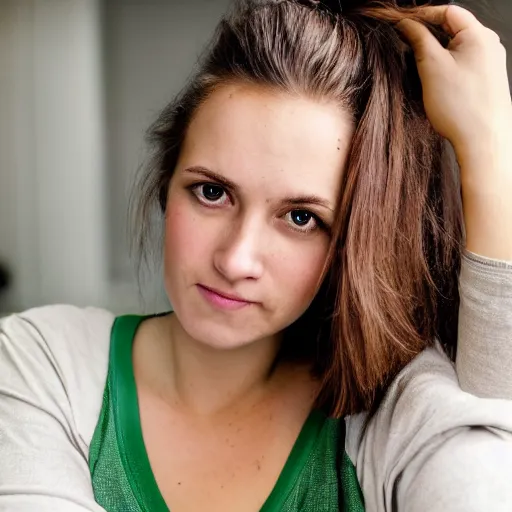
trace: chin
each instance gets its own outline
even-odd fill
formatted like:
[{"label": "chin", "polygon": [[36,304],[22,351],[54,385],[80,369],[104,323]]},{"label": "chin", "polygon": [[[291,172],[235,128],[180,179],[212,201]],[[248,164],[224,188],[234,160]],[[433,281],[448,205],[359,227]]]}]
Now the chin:
[{"label": "chin", "polygon": [[178,302],[174,308],[174,312],[181,327],[193,340],[205,346],[218,350],[230,350],[241,348],[259,340],[273,336],[279,331],[279,327],[274,328],[259,311],[243,310],[227,312],[215,311],[195,300]]},{"label": "chin", "polygon": [[[234,311],[228,311],[216,310],[204,302],[202,298],[198,297],[194,289],[194,293],[176,293],[176,302],[171,301],[176,319],[185,333],[191,338],[202,345],[218,350],[232,350],[244,347],[256,342],[274,337],[290,324],[285,318],[277,318],[270,312],[263,309],[261,305],[251,305],[246,308]],[[170,300],[173,294],[168,293]]]},{"label": "chin", "polygon": [[263,337],[261,332],[253,331],[242,324],[239,328],[235,325],[227,325],[227,323],[215,318],[210,318],[203,316],[199,318],[197,314],[191,315],[184,314],[182,317],[178,313],[177,318],[185,332],[192,338],[198,342],[213,349],[220,350],[232,350],[246,346]]}]

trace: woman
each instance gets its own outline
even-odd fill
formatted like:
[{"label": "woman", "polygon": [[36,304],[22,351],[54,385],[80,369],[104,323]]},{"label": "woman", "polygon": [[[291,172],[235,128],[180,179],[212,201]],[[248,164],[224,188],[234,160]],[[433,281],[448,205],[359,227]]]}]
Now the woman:
[{"label": "woman", "polygon": [[[503,49],[495,35],[459,6],[400,10],[390,5],[326,5],[311,1],[285,0],[242,3],[222,23],[196,77],[152,128],[157,155],[143,182],[137,227],[144,246],[155,210],[164,217],[164,281],[174,312],[146,317],[126,316],[115,319],[107,311],[59,306],[41,308],[2,320],[0,337],[0,510],[22,511],[217,511],[354,511],[509,510],[512,502],[512,383],[507,368],[512,359],[512,265],[511,148],[512,111]],[[442,350],[455,347],[462,223],[457,176],[442,138],[451,142],[460,166],[466,237],[460,277],[461,297],[456,370]],[[407,45],[414,49],[417,71]]]}]

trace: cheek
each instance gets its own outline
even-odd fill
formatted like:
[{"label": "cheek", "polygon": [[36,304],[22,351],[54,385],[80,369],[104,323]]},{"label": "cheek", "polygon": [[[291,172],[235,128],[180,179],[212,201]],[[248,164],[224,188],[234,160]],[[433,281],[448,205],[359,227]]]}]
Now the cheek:
[{"label": "cheek", "polygon": [[193,244],[194,239],[192,230],[194,222],[186,213],[182,204],[175,200],[168,202],[165,219],[165,261],[179,259],[180,255],[184,247],[187,247]]},{"label": "cheek", "polygon": [[185,266],[192,266],[200,257],[203,262],[208,250],[208,242],[205,231],[201,226],[198,218],[195,214],[187,198],[181,197],[175,197],[168,201],[165,222],[165,233],[164,256],[166,273],[171,273],[178,272]]},{"label": "cheek", "polygon": [[317,244],[312,244],[308,247],[302,247],[293,251],[287,251],[287,254],[276,255],[275,263],[276,267],[276,274],[279,280],[280,297],[281,303],[286,304],[290,306],[302,308],[308,305],[313,299],[318,289],[328,251],[328,241],[322,241]]}]

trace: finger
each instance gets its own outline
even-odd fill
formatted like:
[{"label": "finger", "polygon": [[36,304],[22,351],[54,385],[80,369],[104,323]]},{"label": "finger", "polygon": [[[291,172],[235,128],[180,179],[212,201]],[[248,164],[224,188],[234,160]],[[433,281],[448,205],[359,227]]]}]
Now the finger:
[{"label": "finger", "polygon": [[436,58],[438,59],[443,57],[446,51],[440,43],[427,27],[420,22],[409,19],[404,19],[395,26],[404,36],[411,46],[414,52],[416,60],[419,63],[427,59]]},{"label": "finger", "polygon": [[477,18],[468,10],[458,6],[452,5],[446,11],[446,20],[445,24],[449,32],[452,36],[456,36],[460,32],[464,30],[478,28],[482,28],[483,26]]},{"label": "finger", "polygon": [[450,36],[454,37],[461,31],[482,26],[478,19],[468,10],[462,7],[455,5],[445,5],[443,6],[433,6],[421,8],[414,14],[417,18],[425,22],[442,27]]}]

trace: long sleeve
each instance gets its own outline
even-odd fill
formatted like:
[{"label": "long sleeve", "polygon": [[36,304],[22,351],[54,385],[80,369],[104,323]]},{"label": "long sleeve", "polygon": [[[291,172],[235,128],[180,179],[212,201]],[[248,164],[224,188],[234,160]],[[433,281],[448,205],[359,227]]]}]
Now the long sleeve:
[{"label": "long sleeve", "polygon": [[53,306],[30,311],[26,313],[5,318],[0,323],[0,511],[19,512],[100,512],[104,510],[94,502],[88,463],[88,447],[100,409],[103,389],[107,371],[109,330],[112,320],[111,315],[101,310],[75,308],[64,306]]},{"label": "long sleeve", "polygon": [[354,462],[369,512],[457,512],[509,512],[512,508],[512,400],[504,399],[510,397],[510,371],[512,360],[510,347],[512,327],[512,267],[506,262],[489,261],[467,253],[464,257],[460,281],[462,301],[461,305],[458,360],[456,367],[446,357],[439,346],[427,349],[402,371],[392,384],[380,408],[364,430],[365,414],[347,418],[346,451]]},{"label": "long sleeve", "polygon": [[478,396],[494,398],[503,398],[512,399],[512,263],[485,258],[472,253],[466,253],[463,260],[459,287],[461,300],[459,322],[458,352],[456,362],[456,368],[461,388]]}]

